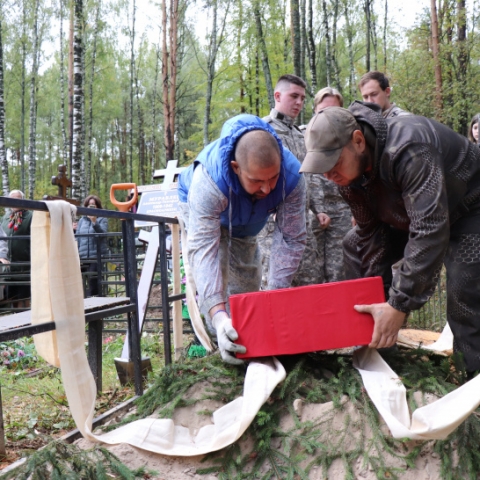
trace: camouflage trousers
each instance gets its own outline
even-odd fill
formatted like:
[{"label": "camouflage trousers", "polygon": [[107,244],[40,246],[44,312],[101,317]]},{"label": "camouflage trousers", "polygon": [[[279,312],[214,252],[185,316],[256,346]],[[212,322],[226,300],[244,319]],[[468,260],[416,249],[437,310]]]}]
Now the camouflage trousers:
[{"label": "camouflage trousers", "polygon": [[[320,266],[318,262],[318,258],[316,246],[316,241],[311,228],[310,219],[307,223],[307,236],[306,245],[302,259],[292,281],[292,286],[300,286],[320,283],[320,275],[319,277]],[[276,224],[273,216],[270,216],[265,226],[257,237],[260,249],[262,260],[262,290],[266,290],[268,286],[268,280],[270,257],[273,233],[276,227]]]},{"label": "camouflage trousers", "polygon": [[345,280],[344,261],[343,247],[342,243],[345,236],[352,227],[351,222],[351,214],[349,211],[339,216],[331,216],[331,222],[328,228],[322,229],[317,218],[314,218],[312,222],[312,228],[316,241],[318,258],[320,282],[325,283],[340,281]]}]

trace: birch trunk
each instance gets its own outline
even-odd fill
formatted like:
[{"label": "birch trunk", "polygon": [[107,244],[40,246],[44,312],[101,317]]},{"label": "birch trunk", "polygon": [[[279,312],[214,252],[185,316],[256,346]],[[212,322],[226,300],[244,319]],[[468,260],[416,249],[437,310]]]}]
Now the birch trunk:
[{"label": "birch trunk", "polygon": [[130,64],[130,90],[129,121],[130,125],[129,132],[129,152],[128,173],[129,181],[133,183],[133,139],[134,111],[134,96],[135,54],[134,44],[135,40],[135,26],[136,4],[135,0],[133,0],[132,13],[132,28],[130,38],[131,49]]},{"label": "birch trunk", "polygon": [[38,32],[38,14],[39,4],[38,0],[35,0],[34,5],[33,36],[32,68],[30,86],[30,102],[29,125],[29,181],[28,198],[33,199],[34,197],[36,181],[36,87],[38,68],[39,37]]},{"label": "birch trunk", "polygon": [[[259,0],[254,0],[253,5],[253,10],[255,18],[256,30],[257,31],[258,47],[259,48],[262,60],[262,66],[266,85],[269,104],[270,108],[274,108],[274,94],[270,70],[268,56],[268,52],[266,46],[261,19],[259,3]],[[258,55],[258,49],[257,52]]]},{"label": "birch trunk", "polygon": [[388,0],[385,0],[384,17],[383,41],[383,67],[385,73],[387,69],[387,35],[388,13]]},{"label": "birch trunk", "polygon": [[467,135],[468,131],[469,118],[468,117],[468,102],[465,95],[467,91],[467,83],[468,55],[466,41],[467,41],[466,20],[466,7],[465,0],[457,0],[457,46],[458,78],[460,95],[457,103],[460,107],[458,111],[458,127],[457,131],[463,135]]},{"label": "birch trunk", "polygon": [[338,20],[339,0],[334,0],[334,13],[332,29],[332,62],[334,77],[335,84],[337,89],[342,93],[342,87],[340,79],[340,71],[337,52],[337,26]]},{"label": "birch trunk", "polygon": [[5,113],[4,90],[4,70],[3,53],[2,30],[2,18],[0,15],[0,162],[2,174],[2,196],[8,196],[10,190],[9,186],[8,165],[5,143]]},{"label": "birch trunk", "polygon": [[74,69],[73,104],[73,127],[72,150],[72,197],[80,201],[82,198],[82,180],[81,176],[82,172],[82,162],[84,165],[83,132],[82,109],[83,98],[84,94],[83,89],[83,64],[82,60],[83,42],[83,0],[74,0],[74,60],[73,58]]},{"label": "birch trunk", "polygon": [[154,174],[157,166],[156,159],[157,152],[156,145],[156,139],[157,121],[156,117],[157,113],[157,90],[159,70],[160,56],[159,46],[156,52],[155,73],[153,91],[152,110],[152,124],[151,147],[151,181],[153,182],[154,178]]},{"label": "birch trunk", "polygon": [[63,143],[62,152],[63,164],[68,166],[68,153],[69,151],[67,137],[65,121],[65,83],[64,60],[63,37],[64,37],[63,30],[64,15],[63,8],[63,1],[59,0],[60,28],[59,48],[60,56],[60,91],[61,96],[60,103],[60,120],[62,135],[62,139]]},{"label": "birch trunk", "polygon": [[371,0],[365,0],[364,7],[366,22],[366,72],[370,71],[371,67],[370,59],[371,55]]},{"label": "birch trunk", "polygon": [[23,16],[22,39],[22,64],[21,87],[21,127],[20,154],[21,176],[21,191],[26,192],[25,163],[25,135],[26,107],[25,103],[26,89],[26,40],[27,36],[26,29],[27,25],[26,10],[26,0],[23,0]]}]

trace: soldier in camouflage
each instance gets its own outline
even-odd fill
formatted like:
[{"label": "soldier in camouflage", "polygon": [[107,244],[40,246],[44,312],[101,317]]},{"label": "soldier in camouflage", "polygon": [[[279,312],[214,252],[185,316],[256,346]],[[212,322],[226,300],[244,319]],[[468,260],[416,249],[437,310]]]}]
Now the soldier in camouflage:
[{"label": "soldier in camouflage", "polygon": [[[321,283],[345,280],[343,247],[342,243],[345,236],[352,226],[352,215],[349,207],[341,196],[335,183],[327,179],[322,175],[312,175],[313,181],[317,184],[313,190],[320,192],[318,196],[318,207],[321,211],[311,224],[315,236],[320,269],[320,277]],[[314,100],[314,109],[315,113],[332,106],[343,106],[343,98],[339,91],[330,87],[325,87],[316,94]]]},{"label": "soldier in camouflage", "polygon": [[[301,163],[304,159],[306,151],[303,134],[294,122],[304,106],[306,83],[300,78],[294,75],[287,74],[280,77],[275,87],[275,107],[271,111],[269,116],[263,118],[276,132],[285,147],[291,151]],[[320,283],[320,267],[318,260],[315,238],[311,226],[311,218],[317,213],[315,209],[319,202],[316,198],[319,194],[312,187],[312,175],[306,174],[305,178],[307,185],[307,209],[306,213],[307,243],[304,253],[296,274],[292,281],[292,286],[299,286]],[[272,215],[264,228],[257,237],[262,255],[262,289],[266,289],[268,281],[268,269],[272,235],[276,227],[276,216]]]},{"label": "soldier in camouflage", "polygon": [[362,76],[359,82],[359,88],[364,101],[374,103],[380,106],[382,110],[382,114],[383,118],[393,118],[399,116],[411,115],[411,113],[404,111],[394,103],[390,101],[391,89],[388,77],[384,74],[378,71],[370,71]]}]

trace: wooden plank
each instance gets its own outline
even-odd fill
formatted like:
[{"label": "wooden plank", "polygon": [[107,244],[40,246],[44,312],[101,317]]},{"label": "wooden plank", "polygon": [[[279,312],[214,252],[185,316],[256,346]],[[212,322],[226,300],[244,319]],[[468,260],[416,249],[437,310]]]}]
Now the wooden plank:
[{"label": "wooden plank", "polygon": [[[84,305],[85,313],[88,313],[102,310],[108,307],[124,305],[129,303],[129,297],[90,297],[85,299],[84,300]],[[0,331],[31,325],[31,310],[18,313],[2,316],[0,316]]]}]

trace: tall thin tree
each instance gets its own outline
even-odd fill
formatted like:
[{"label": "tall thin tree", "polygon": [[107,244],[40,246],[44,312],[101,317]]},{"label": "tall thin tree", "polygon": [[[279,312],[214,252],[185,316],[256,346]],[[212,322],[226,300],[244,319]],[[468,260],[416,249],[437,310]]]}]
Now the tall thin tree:
[{"label": "tall thin tree", "polygon": [[291,30],[292,47],[293,59],[294,71],[295,75],[300,76],[302,75],[301,66],[301,39],[300,16],[300,7],[299,0],[290,0],[290,8]]},{"label": "tall thin tree", "polygon": [[74,0],[74,44],[73,48],[74,56],[73,62],[74,66],[73,115],[72,161],[72,196],[74,199],[81,200],[83,191],[82,184],[82,170],[84,171],[83,124],[83,99],[84,95],[83,86],[83,77],[84,77],[82,56],[83,54],[83,0]]},{"label": "tall thin tree", "polygon": [[10,190],[9,185],[8,165],[5,142],[5,110],[4,87],[4,71],[3,52],[2,29],[3,13],[0,6],[0,163],[2,174],[2,192],[3,196],[8,196]]},{"label": "tall thin tree", "polygon": [[262,65],[270,108],[274,108],[274,94],[271,75],[269,63],[268,53],[264,36],[263,31],[261,15],[260,11],[259,0],[254,0],[252,4],[255,21],[257,36],[258,47],[257,54],[259,49],[260,51]]},{"label": "tall thin tree", "polygon": [[31,73],[30,88],[30,101],[29,124],[29,181],[28,198],[34,199],[36,180],[36,128],[37,124],[36,111],[37,104],[36,103],[38,67],[39,45],[38,18],[39,0],[34,0],[33,33],[32,69]]}]

